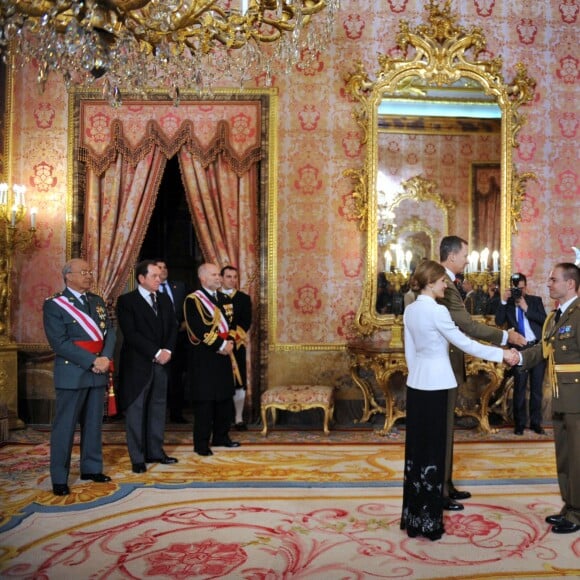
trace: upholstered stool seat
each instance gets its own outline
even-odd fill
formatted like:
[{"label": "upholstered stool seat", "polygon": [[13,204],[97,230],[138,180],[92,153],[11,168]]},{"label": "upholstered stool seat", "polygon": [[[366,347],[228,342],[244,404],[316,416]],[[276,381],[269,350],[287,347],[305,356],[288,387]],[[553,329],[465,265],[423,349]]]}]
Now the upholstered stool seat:
[{"label": "upholstered stool seat", "polygon": [[324,421],[323,426],[325,435],[329,433],[329,421],[333,417],[334,409],[334,387],[319,385],[283,385],[269,388],[261,394],[261,414],[263,425],[262,435],[267,435],[268,426],[267,419],[267,411],[270,410],[272,416],[273,426],[276,422],[276,414],[278,409],[293,412],[298,412],[314,408],[321,408],[324,412]]}]

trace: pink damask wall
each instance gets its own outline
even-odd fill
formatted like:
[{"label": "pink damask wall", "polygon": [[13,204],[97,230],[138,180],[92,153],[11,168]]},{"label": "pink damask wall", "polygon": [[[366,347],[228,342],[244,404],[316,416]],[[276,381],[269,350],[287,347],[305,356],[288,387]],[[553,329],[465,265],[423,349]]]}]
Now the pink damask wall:
[{"label": "pink damask wall", "polygon": [[[372,71],[378,69],[376,55],[393,49],[399,18],[418,25],[425,17],[423,0],[342,0],[333,43],[314,65],[274,79],[279,92],[278,141],[279,145],[277,258],[276,335],[268,339],[285,350],[311,345],[320,350],[340,348],[349,336],[349,325],[359,304],[363,270],[362,237],[356,222],[349,218],[351,181],[342,175],[345,169],[359,167],[364,159],[359,130],[352,118],[353,103],[344,94],[343,78],[358,58]],[[533,291],[547,298],[544,282],[553,262],[574,258],[570,246],[580,246],[579,205],[577,90],[580,70],[577,36],[580,0],[457,0],[453,3],[463,26],[479,25],[487,35],[489,56],[503,56],[505,79],[512,79],[515,63],[522,61],[538,83],[534,102],[525,108],[529,120],[520,135],[521,146],[514,157],[520,172],[534,171],[539,179],[529,184],[518,235],[513,240],[514,269],[527,273]],[[15,290],[14,335],[20,343],[45,342],[40,318],[43,298],[62,286],[59,271],[65,258],[67,186],[71,178],[67,164],[67,92],[57,76],[50,79],[43,93],[39,91],[33,73],[15,77],[11,162],[13,182],[27,184],[29,204],[39,207],[39,232],[34,252],[19,261],[18,286]]]}]

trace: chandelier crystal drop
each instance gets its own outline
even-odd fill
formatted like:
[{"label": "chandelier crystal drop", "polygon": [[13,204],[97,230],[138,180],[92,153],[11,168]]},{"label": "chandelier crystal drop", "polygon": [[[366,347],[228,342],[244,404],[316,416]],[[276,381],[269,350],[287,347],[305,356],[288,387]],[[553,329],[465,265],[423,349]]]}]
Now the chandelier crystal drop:
[{"label": "chandelier crystal drop", "polygon": [[38,68],[38,81],[43,85],[51,72],[62,74],[67,86],[91,84],[102,78],[103,93],[114,104],[120,104],[121,91],[145,94],[147,88],[164,88],[179,102],[180,89],[194,89],[207,94],[218,81],[233,81],[241,87],[250,79],[260,79],[268,87],[276,70],[286,74],[296,63],[307,68],[327,46],[341,0],[0,0],[0,53],[5,61],[21,67],[32,61]]}]

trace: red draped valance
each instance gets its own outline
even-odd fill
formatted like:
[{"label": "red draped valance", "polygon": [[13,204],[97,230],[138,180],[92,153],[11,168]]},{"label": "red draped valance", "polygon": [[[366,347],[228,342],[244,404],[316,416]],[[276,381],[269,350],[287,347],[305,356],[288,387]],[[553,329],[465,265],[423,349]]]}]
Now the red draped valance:
[{"label": "red draped valance", "polygon": [[79,119],[79,141],[75,157],[89,166],[96,175],[102,175],[120,154],[128,164],[135,166],[156,147],[168,159],[172,157],[183,147],[206,168],[220,154],[239,177],[262,158],[260,123],[261,108],[259,101],[242,102],[238,101],[224,102],[217,104],[185,103],[176,108],[166,103],[133,103],[113,110],[104,103],[90,101],[81,104]]}]

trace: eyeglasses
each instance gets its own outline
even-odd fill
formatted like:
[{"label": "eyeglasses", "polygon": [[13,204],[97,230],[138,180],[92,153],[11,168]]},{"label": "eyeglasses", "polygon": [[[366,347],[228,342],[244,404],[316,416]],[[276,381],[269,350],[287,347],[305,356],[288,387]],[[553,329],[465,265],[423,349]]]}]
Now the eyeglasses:
[{"label": "eyeglasses", "polygon": [[70,274],[79,274],[83,276],[93,276],[94,274],[95,273],[91,270],[81,270],[77,272],[75,272],[71,271]]}]

